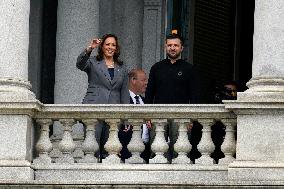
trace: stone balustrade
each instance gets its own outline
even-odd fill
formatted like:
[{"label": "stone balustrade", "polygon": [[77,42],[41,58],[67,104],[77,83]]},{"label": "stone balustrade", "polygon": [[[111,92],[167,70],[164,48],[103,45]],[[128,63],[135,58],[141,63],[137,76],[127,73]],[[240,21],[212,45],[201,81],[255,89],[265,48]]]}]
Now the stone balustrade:
[{"label": "stone balustrade", "polygon": [[[211,137],[211,128],[217,121],[222,123],[226,129],[226,134],[221,149],[225,156],[219,163],[228,164],[234,160],[235,146],[236,144],[234,134],[236,122],[236,116],[226,110],[223,105],[146,105],[142,106],[130,105],[44,105],[43,109],[35,115],[36,122],[40,129],[40,136],[36,144],[37,155],[33,161],[34,164],[58,163],[97,163],[98,160],[95,154],[100,149],[95,137],[95,126],[98,120],[103,120],[110,126],[108,142],[104,146],[109,155],[101,162],[113,164],[122,163],[118,155],[122,147],[118,138],[118,130],[121,123],[126,121],[133,126],[133,135],[128,147],[133,156],[125,162],[135,164],[144,162],[140,155],[144,149],[143,142],[141,138],[141,126],[146,120],[150,120],[155,127],[155,137],[151,145],[151,148],[155,156],[150,159],[149,164],[164,164],[168,163],[167,159],[164,155],[169,148],[166,140],[164,136],[165,131],[164,126],[171,120],[179,126],[178,133],[178,139],[174,146],[174,148],[178,155],[172,162],[174,164],[193,164],[188,155],[192,148],[188,135],[188,125],[196,122],[202,126],[202,136],[197,147],[202,156],[195,160],[195,164],[204,165],[212,165],[217,163],[209,156],[213,153],[215,146]],[[54,126],[62,128],[61,136],[53,128],[53,133],[49,132]],[[78,131],[71,131],[73,127],[80,125]],[[53,137],[58,135],[57,140]]]},{"label": "stone balustrade", "polygon": [[[45,180],[62,182],[62,177],[66,177],[65,184],[68,180],[84,182],[90,180],[94,180],[98,183],[108,180],[109,183],[118,183],[129,184],[135,181],[159,183],[164,183],[163,177],[176,178],[172,182],[177,183],[189,182],[185,175],[193,176],[191,182],[225,184],[227,179],[228,165],[235,160],[236,142],[235,136],[236,126],[236,115],[225,109],[223,104],[207,105],[129,105],[85,105],[77,104],[67,105],[55,104],[45,105],[31,116],[35,119],[35,128],[39,136],[35,143],[35,156],[32,162],[32,167],[35,171],[35,180]],[[134,127],[131,140],[127,147],[133,156],[123,161],[119,158],[119,154],[122,147],[118,137],[119,125],[126,122]],[[155,135],[151,142],[152,155],[147,164],[140,156],[145,147],[141,138],[142,124],[151,119]],[[105,121],[109,126],[109,137],[104,147],[109,155],[100,161],[98,158],[99,145],[95,134],[96,126],[99,121]],[[174,146],[176,157],[170,161],[165,157],[169,147],[168,142],[164,135],[167,123],[174,123],[178,128],[178,138]],[[214,140],[216,134],[221,137],[219,144],[219,153],[223,153],[223,158],[219,159],[214,158],[214,151],[218,144]],[[130,180],[122,180],[117,179],[124,176]],[[155,177],[151,174],[160,175]]]}]

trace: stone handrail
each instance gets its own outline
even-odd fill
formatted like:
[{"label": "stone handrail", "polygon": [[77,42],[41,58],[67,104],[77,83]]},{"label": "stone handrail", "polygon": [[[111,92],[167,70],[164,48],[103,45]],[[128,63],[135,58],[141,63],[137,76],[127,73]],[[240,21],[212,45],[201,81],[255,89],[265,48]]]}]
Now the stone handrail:
[{"label": "stone handrail", "polygon": [[[194,163],[186,156],[192,148],[187,135],[187,127],[190,122],[198,122],[202,127],[202,136],[197,148],[201,154],[200,158],[196,159],[195,164],[206,165],[212,165],[214,162],[210,155],[214,150],[214,145],[211,138],[211,126],[218,121],[222,123],[226,128],[226,134],[221,148],[226,158],[220,159],[219,164],[228,164],[234,160],[235,146],[235,141],[234,134],[236,122],[236,115],[225,109],[224,105],[219,104],[173,105],[106,105],[102,104],[96,105],[68,104],[44,104],[40,110],[33,115],[33,116],[40,128],[40,135],[39,139],[36,143],[36,149],[39,155],[34,159],[33,164],[69,163],[97,163],[98,161],[94,155],[99,148],[98,144],[95,139],[95,125],[98,120],[103,120],[110,126],[110,130],[109,138],[105,146],[109,154],[107,158],[103,159],[102,163],[114,164],[121,163],[120,159],[117,155],[121,149],[121,145],[118,139],[118,126],[121,121],[128,121],[133,127],[133,133],[131,141],[128,146],[128,148],[132,154],[131,159],[125,163],[144,163],[139,155],[143,151],[144,147],[143,143],[140,137],[141,129],[141,124],[146,120],[151,120],[156,128],[156,136],[151,146],[152,151],[157,155],[148,161],[149,163],[156,164],[168,163],[166,158],[162,155],[167,151],[168,146],[164,137],[164,127],[170,119],[176,123],[179,128],[179,137],[173,148],[178,154],[177,158],[173,159],[172,164],[189,164]],[[55,121],[62,129],[61,137],[54,137],[54,131],[51,137],[49,131],[51,125],[55,126]],[[84,127],[81,137],[76,137],[72,131],[74,124],[83,123]]]}]

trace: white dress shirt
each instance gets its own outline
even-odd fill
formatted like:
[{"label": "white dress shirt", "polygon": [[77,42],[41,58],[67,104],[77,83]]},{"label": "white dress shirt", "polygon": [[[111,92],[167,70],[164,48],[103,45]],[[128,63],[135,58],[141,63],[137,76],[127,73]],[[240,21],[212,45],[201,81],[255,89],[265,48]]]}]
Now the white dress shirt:
[{"label": "white dress shirt", "polygon": [[144,104],[144,103],[141,97],[140,96],[141,95],[137,95],[133,93],[133,92],[129,90],[130,96],[131,97],[133,102],[134,102],[135,105],[136,103],[136,101],[135,96],[139,96],[139,99],[140,104]]},{"label": "white dress shirt", "polygon": [[[144,143],[150,142],[149,141],[149,131],[146,125],[147,124],[143,124],[142,131],[142,139]],[[130,96],[131,97],[134,104],[136,104],[136,101],[135,96],[137,96],[136,94],[129,90]],[[142,106],[144,103],[140,95],[138,95],[139,97],[139,101]]]}]

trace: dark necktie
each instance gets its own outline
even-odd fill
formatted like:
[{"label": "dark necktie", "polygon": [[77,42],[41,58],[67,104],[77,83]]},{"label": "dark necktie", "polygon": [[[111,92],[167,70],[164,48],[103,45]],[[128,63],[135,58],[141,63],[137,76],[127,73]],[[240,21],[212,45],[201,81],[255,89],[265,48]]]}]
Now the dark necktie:
[{"label": "dark necktie", "polygon": [[134,97],[136,101],[136,104],[140,104],[139,95],[137,95]]}]

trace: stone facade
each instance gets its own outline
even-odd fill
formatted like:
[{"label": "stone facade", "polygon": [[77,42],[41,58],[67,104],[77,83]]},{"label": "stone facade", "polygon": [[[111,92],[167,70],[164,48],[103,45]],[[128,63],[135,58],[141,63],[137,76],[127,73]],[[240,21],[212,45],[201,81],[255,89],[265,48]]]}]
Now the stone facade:
[{"label": "stone facade", "polygon": [[[223,186],[284,185],[284,126],[284,97],[283,36],[284,26],[283,21],[284,2],[280,0],[256,0],[254,44],[254,55],[252,79],[248,83],[249,90],[238,94],[237,101],[224,101],[225,105],[151,105],[138,108],[132,105],[79,105],[86,86],[85,78],[76,69],[73,63],[81,49],[85,47],[93,36],[100,35],[100,7],[103,1],[72,1],[58,0],[57,54],[56,61],[55,105],[45,105],[38,101],[31,88],[28,78],[29,26],[30,0],[7,1],[1,2],[0,8],[2,16],[1,26],[0,89],[0,183],[21,184],[90,184],[113,185],[127,184],[152,185],[218,185]],[[125,57],[134,66],[149,68],[151,64],[145,60],[146,56],[155,57],[151,62],[162,57],[161,42],[162,31],[151,28],[162,28],[161,18],[164,1],[134,1],[116,1],[125,12],[117,10],[113,3],[111,7],[122,20],[122,26],[131,25],[125,30],[121,31],[122,44],[126,47]],[[149,164],[121,164],[116,154],[119,153],[120,146],[117,139],[117,124],[123,119],[129,119],[136,127],[144,119],[151,119],[156,126],[156,137],[153,143],[153,149],[156,155]],[[96,144],[91,136],[95,129],[90,126],[90,121],[94,122],[98,119],[103,119],[111,125],[111,135],[106,147],[110,155],[102,164],[87,162],[95,159]],[[163,155],[167,147],[166,142],[163,137],[164,126],[169,119],[179,123],[180,137],[175,147],[180,158],[174,164],[167,164]],[[203,127],[201,141],[198,147],[202,157],[192,164],[184,154],[190,149],[190,144],[186,141],[184,125],[190,121],[198,121]],[[221,121],[226,127],[226,134],[222,149],[226,159],[216,166],[209,155],[212,150],[211,127],[215,120]],[[74,153],[79,145],[75,143],[71,128],[76,121],[80,121],[88,125],[81,151],[82,157],[74,157]],[[59,157],[54,159],[50,154],[53,146],[49,134],[49,125],[58,120],[64,131],[58,145]],[[237,122],[237,143],[233,139],[233,124]],[[136,155],[141,151],[139,146],[132,145],[131,149]],[[128,10],[133,6],[137,7],[137,11],[131,14]],[[131,143],[139,143],[137,132]],[[120,24],[117,20],[112,26],[120,28]],[[106,27],[103,32],[115,29]],[[155,49],[147,50],[147,45],[151,46]],[[236,149],[236,159],[232,156]],[[76,161],[81,158],[85,161]],[[92,20],[91,26],[88,20]]]}]

